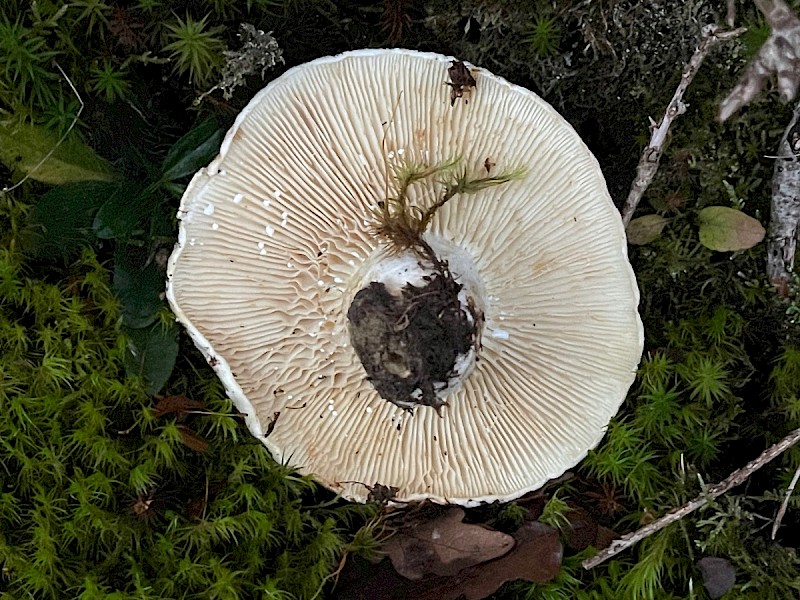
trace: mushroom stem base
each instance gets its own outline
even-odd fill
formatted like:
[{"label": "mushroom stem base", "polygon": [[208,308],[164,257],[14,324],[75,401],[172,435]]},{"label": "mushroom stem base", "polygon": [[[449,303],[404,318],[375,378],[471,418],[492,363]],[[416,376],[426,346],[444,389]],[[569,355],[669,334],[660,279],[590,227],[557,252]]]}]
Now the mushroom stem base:
[{"label": "mushroom stem base", "polygon": [[373,281],[356,294],[348,310],[349,329],[351,342],[372,384],[384,399],[410,411],[416,406],[429,406],[439,410],[445,403],[444,396],[455,377],[462,373],[466,356],[473,355],[481,323],[459,300],[460,286],[446,270],[423,277],[427,284],[419,288],[407,283],[396,296],[381,282]]}]

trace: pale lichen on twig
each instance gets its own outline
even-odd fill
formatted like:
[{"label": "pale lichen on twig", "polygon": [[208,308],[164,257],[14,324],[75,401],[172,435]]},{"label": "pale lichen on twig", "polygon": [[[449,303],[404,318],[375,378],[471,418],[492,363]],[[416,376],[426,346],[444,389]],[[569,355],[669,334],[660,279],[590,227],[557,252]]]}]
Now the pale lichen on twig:
[{"label": "pale lichen on twig", "polygon": [[705,489],[703,493],[684,505],[673,510],[645,526],[612,542],[609,546],[593,557],[583,561],[582,566],[586,569],[590,569],[602,563],[642,540],[683,518],[694,511],[706,505],[716,498],[745,481],[755,472],[793,446],[800,440],[800,429],[796,429],[777,443],[771,446],[755,459],[732,473],[724,480]]},{"label": "pale lichen on twig", "polygon": [[744,28],[723,31],[719,31],[716,25],[707,25],[703,31],[703,39],[684,69],[681,80],[669,103],[664,115],[659,123],[651,122],[651,140],[643,152],[636,170],[636,175],[622,211],[623,224],[627,227],[641,199],[655,176],[666,144],[668,131],[674,120],[686,111],[686,105],[683,101],[684,95],[705,58],[716,43],[733,38],[744,32]]},{"label": "pale lichen on twig", "polygon": [[771,215],[767,240],[767,271],[768,279],[781,297],[789,296],[789,285],[793,269],[798,233],[800,229],[800,138],[797,133],[800,126],[800,102],[795,108],[793,116],[781,139],[775,159],[772,182]]},{"label": "pale lichen on twig", "polygon": [[217,90],[222,90],[224,99],[228,100],[232,98],[234,89],[244,84],[246,76],[254,74],[260,70],[260,76],[263,81],[267,70],[274,67],[279,63],[283,63],[282,51],[272,33],[256,29],[252,24],[242,23],[239,35],[242,45],[241,49],[234,51],[227,50],[223,52],[226,61],[221,70],[222,81],[196,99],[194,104],[199,104],[207,96]]}]

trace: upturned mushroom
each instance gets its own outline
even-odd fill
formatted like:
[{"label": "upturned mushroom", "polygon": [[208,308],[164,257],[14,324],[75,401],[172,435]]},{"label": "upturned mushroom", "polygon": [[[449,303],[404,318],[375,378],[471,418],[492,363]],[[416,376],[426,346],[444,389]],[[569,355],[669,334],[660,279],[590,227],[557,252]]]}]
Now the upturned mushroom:
[{"label": "upturned mushroom", "polygon": [[195,175],[181,201],[179,240],[169,262],[167,296],[174,311],[223,382],[250,429],[274,455],[350,499],[363,501],[389,490],[397,501],[429,500],[467,505],[519,497],[575,465],[599,442],[633,380],[643,344],[636,283],[627,255],[624,231],[596,160],[567,122],[535,94],[491,74],[440,55],[400,50],[365,50],[324,58],[293,68],[263,89],[237,118],[214,161]]}]

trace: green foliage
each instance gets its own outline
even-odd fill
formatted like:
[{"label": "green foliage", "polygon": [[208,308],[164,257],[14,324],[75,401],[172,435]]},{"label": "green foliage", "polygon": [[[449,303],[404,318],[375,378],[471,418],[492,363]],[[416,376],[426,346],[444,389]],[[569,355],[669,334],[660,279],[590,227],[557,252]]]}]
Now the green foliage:
[{"label": "green foliage", "polygon": [[[373,556],[385,532],[374,506],[345,505],[273,459],[247,432],[215,376],[176,328],[163,302],[163,263],[174,240],[174,210],[188,177],[214,157],[228,120],[282,58],[274,38],[258,28],[272,29],[287,45],[288,66],[354,47],[385,45],[379,11],[353,3],[204,0],[176,4],[162,0],[43,2],[8,1],[0,5],[0,154],[18,181],[33,169],[72,125],[81,104],[71,84],[87,103],[70,141],[38,170],[41,178],[0,197],[0,551],[0,589],[11,598],[322,597],[343,551]],[[791,110],[765,96],[724,126],[712,125],[717,104],[766,35],[754,7],[738,6],[749,33],[710,55],[687,94],[687,110],[676,122],[659,173],[638,216],[664,229],[630,253],[642,294],[640,310],[646,331],[646,352],[629,398],[598,448],[579,466],[568,496],[620,534],[637,527],[703,491],[698,481],[717,481],[800,423],[800,357],[797,301],[781,303],[763,281],[763,245],[721,256],[700,243],[697,216],[705,207],[729,205],[766,223],[772,163],[762,157],[776,147]],[[560,107],[596,153],[617,201],[627,192],[649,117],[663,111],[704,23],[714,21],[718,6],[705,0],[636,2],[433,2],[403,32],[406,46],[440,49],[534,88]],[[795,493],[777,542],[768,541],[768,525],[800,460],[800,449],[787,452],[748,485],[588,573],[579,564],[593,549],[566,556],[560,576],[545,585],[510,583],[497,597],[596,600],[611,598],[689,598],[703,595],[695,560],[704,554],[727,557],[738,570],[737,598],[797,597],[796,515],[800,505]],[[451,168],[424,175],[424,165],[408,165],[398,170],[398,186],[423,184],[445,193],[471,193],[491,183]],[[154,417],[148,393],[157,389],[204,400],[208,409],[182,417]],[[561,526],[567,506],[558,495],[546,505],[544,519]],[[497,518],[512,531],[527,510],[512,502]],[[224,91],[191,112],[193,87]],[[192,450],[185,442],[187,430],[207,441],[206,451]],[[606,511],[585,489],[601,491],[616,508]],[[238,52],[228,52],[237,31],[248,31]],[[92,144],[94,155],[78,149],[80,138]]]},{"label": "green foliage", "polygon": [[72,10],[79,12],[75,18],[75,23],[81,25],[89,36],[93,34],[96,28],[102,38],[109,23],[108,18],[111,12],[112,8],[101,0],[72,0],[71,5]]},{"label": "green foliage", "polygon": [[771,523],[773,516],[765,517],[752,511],[753,501],[739,496],[727,496],[711,507],[697,523],[698,535],[696,544],[701,551],[711,556],[720,555],[731,561],[737,572],[737,585],[734,592],[736,598],[775,600],[796,596],[800,591],[800,580],[796,577],[800,566],[800,559],[795,548],[788,548],[769,542],[757,534],[758,529]]},{"label": "green foliage", "polygon": [[557,54],[560,34],[558,23],[554,17],[546,14],[538,14],[534,18],[524,38],[534,56],[541,58]]},{"label": "green foliage", "polygon": [[53,184],[61,184],[79,181],[111,181],[114,177],[112,167],[88,147],[73,138],[59,145],[59,139],[39,126],[22,124],[13,126],[0,124],[0,160],[9,167],[37,181]]},{"label": "green foliage", "polygon": [[207,86],[213,73],[222,64],[222,52],[225,46],[217,35],[222,31],[222,27],[212,27],[206,30],[208,15],[199,20],[195,20],[188,14],[184,20],[177,17],[175,22],[167,25],[167,38],[172,41],[162,49],[170,54],[170,58],[174,61],[174,70],[180,74],[188,74],[193,84],[199,87]]},{"label": "green foliage", "polygon": [[546,503],[538,520],[541,522],[563,531],[567,530],[569,526],[569,520],[567,516],[570,508],[565,499],[560,498],[557,491]]},{"label": "green foliage", "polygon": [[101,66],[96,64],[91,67],[91,82],[93,91],[103,96],[107,102],[112,103],[117,100],[125,98],[130,92],[130,85],[127,79],[128,73],[126,67],[115,68],[109,60],[105,60]]},{"label": "green foliage", "polygon": [[12,23],[8,14],[1,14],[0,19],[0,98],[4,104],[14,107],[19,105],[29,108],[36,106],[44,106],[54,102],[55,96],[50,83],[54,76],[50,67],[52,61],[59,53],[48,48],[46,39],[24,25],[18,16]]},{"label": "green foliage", "polygon": [[[745,48],[746,55],[749,57],[755,56],[768,38],[771,32],[769,27],[760,12],[756,11],[748,11],[749,13],[745,13],[747,18],[746,25],[747,29],[742,36],[741,40]],[[757,13],[757,18],[754,13]]]},{"label": "green foliage", "polygon": [[[434,164],[429,164],[404,161],[394,168],[394,175],[396,190],[373,209],[376,221],[375,232],[395,250],[413,249],[423,256],[431,257],[432,251],[422,237],[438,209],[457,196],[474,194],[491,187],[505,184],[523,177],[525,172],[522,168],[509,169],[493,176],[480,177],[470,174],[465,167],[460,165],[461,159],[457,157]],[[408,195],[409,188],[414,185],[428,185],[436,199],[429,207],[419,207],[410,203]]]}]

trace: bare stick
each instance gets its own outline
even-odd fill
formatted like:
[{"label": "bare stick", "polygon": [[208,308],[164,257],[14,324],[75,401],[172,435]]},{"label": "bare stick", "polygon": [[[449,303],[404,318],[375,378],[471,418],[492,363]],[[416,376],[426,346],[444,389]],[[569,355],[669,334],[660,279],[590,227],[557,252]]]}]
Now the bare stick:
[{"label": "bare stick", "polygon": [[716,25],[708,25],[703,28],[703,39],[684,69],[681,80],[668,106],[664,115],[659,123],[651,122],[652,133],[650,142],[644,150],[637,166],[636,177],[633,182],[629,194],[622,211],[623,225],[627,227],[640,200],[656,174],[667,139],[667,134],[670,127],[675,118],[686,111],[686,106],[683,101],[683,97],[706,56],[717,42],[733,38],[743,33],[747,29],[743,28],[726,31],[718,31]]},{"label": "bare stick", "polygon": [[787,102],[796,98],[800,85],[800,21],[785,0],[754,0],[771,31],[770,35],[746,68],[738,83],[721,103],[717,117],[720,122],[724,121],[763,92],[771,80],[777,80],[777,88],[781,100]]},{"label": "bare stick", "polygon": [[796,429],[787,436],[766,450],[754,460],[732,473],[724,480],[707,488],[704,493],[680,507],[672,510],[658,519],[643,527],[614,541],[606,548],[593,557],[583,561],[582,566],[588,570],[600,564],[636,543],[679,520],[745,481],[756,471],[800,441],[800,429]]},{"label": "bare stick", "polygon": [[781,139],[775,160],[772,181],[771,216],[767,241],[767,273],[769,281],[775,288],[779,296],[786,298],[789,294],[789,284],[794,264],[797,236],[800,229],[800,154],[800,123],[800,101],[795,108],[793,116]]},{"label": "bare stick", "polygon": [[771,539],[774,540],[783,518],[785,514],[791,497],[799,479],[800,479],[800,465],[795,472],[787,490],[785,497],[777,514],[771,533]]}]

